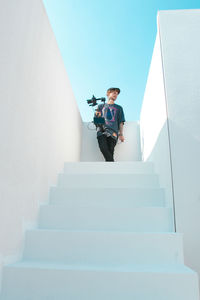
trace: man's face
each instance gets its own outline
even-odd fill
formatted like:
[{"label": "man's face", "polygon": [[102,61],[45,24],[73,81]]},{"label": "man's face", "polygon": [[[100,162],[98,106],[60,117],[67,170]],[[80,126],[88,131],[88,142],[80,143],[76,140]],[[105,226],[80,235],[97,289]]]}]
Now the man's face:
[{"label": "man's face", "polygon": [[118,93],[117,91],[113,91],[108,94],[108,98],[114,101],[117,99]]}]

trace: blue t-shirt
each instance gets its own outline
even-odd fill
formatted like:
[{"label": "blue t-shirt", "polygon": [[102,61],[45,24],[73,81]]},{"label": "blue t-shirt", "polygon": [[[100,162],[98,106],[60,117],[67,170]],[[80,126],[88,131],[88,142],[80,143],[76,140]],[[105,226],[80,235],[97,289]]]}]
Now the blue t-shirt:
[{"label": "blue t-shirt", "polygon": [[98,105],[98,109],[101,113],[101,114],[105,119],[105,124],[102,125],[97,127],[97,137],[103,134],[107,135],[105,136],[110,136],[115,139],[117,139],[120,125],[120,123],[125,122],[125,119],[123,109],[120,105],[114,104],[110,104],[106,103],[104,104],[100,104]]}]

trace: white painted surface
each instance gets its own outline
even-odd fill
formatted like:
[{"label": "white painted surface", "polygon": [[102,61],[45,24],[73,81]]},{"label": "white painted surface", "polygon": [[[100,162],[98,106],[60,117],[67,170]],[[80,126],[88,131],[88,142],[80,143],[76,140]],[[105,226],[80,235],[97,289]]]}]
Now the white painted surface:
[{"label": "white painted surface", "polygon": [[81,130],[82,122],[64,65],[53,33],[41,0],[13,0],[11,1],[1,1],[0,20],[0,36],[1,52],[0,59],[1,63],[0,74],[1,89],[0,94],[0,136],[1,142],[0,155],[1,159],[0,176],[0,251],[1,263],[15,260],[21,255],[23,232],[26,228],[35,226],[39,203],[47,200],[50,185],[55,184],[57,173],[61,171],[64,161],[76,161],[80,159]]},{"label": "white painted surface", "polygon": [[[17,263],[5,266],[3,276],[2,300],[20,299],[41,300],[45,299],[98,300],[102,299],[117,300],[127,299],[158,300],[198,300],[199,295],[198,288],[198,277],[196,273],[184,265],[183,257],[182,234],[173,232],[172,221],[172,211],[162,204],[163,193],[155,208],[155,202],[151,208],[155,196],[146,186],[145,175],[155,177],[154,168],[150,171],[151,162],[132,162],[133,173],[128,166],[126,174],[127,162],[110,163],[96,162],[90,163],[86,162],[64,163],[64,171],[68,170],[67,174],[63,173],[76,183],[72,189],[71,185],[58,193],[50,196],[51,200],[48,205],[41,205],[39,227],[33,230],[27,230],[23,255],[23,260]],[[82,183],[87,177],[92,175],[94,179],[101,175],[112,177],[112,173],[117,176],[118,186],[113,189],[103,183],[98,187],[82,187]],[[141,187],[130,199],[130,191],[133,187],[123,188],[125,179],[134,175],[141,176],[140,183]],[[148,192],[148,202],[141,202],[139,207],[134,198],[139,202],[144,197],[143,190]],[[105,196],[105,190],[112,191],[111,199]],[[118,190],[123,189],[123,197],[117,198]],[[107,173],[108,165],[111,170]],[[96,197],[99,193],[103,197]],[[59,185],[55,187],[59,191]],[[64,203],[58,203],[62,199]],[[95,173],[96,168],[99,172]]]},{"label": "white painted surface", "polygon": [[[24,252],[24,260],[31,260],[47,262],[52,262],[82,266],[101,266],[102,268],[113,267],[134,268],[135,265],[160,265],[164,264],[169,265],[178,265],[183,264],[182,234],[166,233],[138,232],[114,231],[109,231],[109,229],[103,229],[99,231],[87,230],[49,230],[38,230],[31,230],[27,231],[26,236]],[[143,218],[140,222],[146,222]]]},{"label": "white painted surface", "polygon": [[[166,206],[165,195],[165,190],[162,188],[134,188],[136,187],[124,188],[118,187],[117,189],[112,187],[102,189],[94,187],[72,188],[65,188],[51,187],[49,196],[51,204],[66,205],[72,205],[76,204],[80,207],[87,205],[106,205],[124,207],[153,206]],[[123,197],[126,190],[126,198]],[[111,195],[115,194],[114,199]],[[81,193],[82,197],[79,197]],[[101,200],[101,202],[98,201]]]},{"label": "white painted surface", "polygon": [[[175,205],[177,231],[184,233],[184,243],[185,263],[200,273],[200,262],[199,258],[200,248],[200,239],[198,238],[200,233],[200,191],[199,187],[200,169],[200,160],[199,156],[200,150],[200,104],[199,100],[200,96],[200,86],[199,82],[200,74],[200,60],[199,56],[200,50],[200,9],[191,10],[185,10],[160,11],[158,15],[158,22],[160,30],[162,62],[163,70],[159,66],[160,72],[157,71],[156,59],[152,57],[152,64],[149,75],[152,80],[147,83],[147,90],[142,109],[140,126],[144,131],[144,158],[155,162],[155,168],[161,175],[161,183],[162,181],[162,171],[166,168],[168,179],[170,178],[169,171],[168,155],[168,142],[170,142]],[[163,90],[162,78],[163,74],[165,87],[167,114],[163,112],[162,123],[159,116],[161,109],[155,103],[155,97],[151,97],[151,90],[154,90],[154,94],[158,93],[161,86]],[[152,124],[151,120],[146,118],[144,113],[150,107],[150,114],[155,125]],[[164,95],[162,91],[162,97],[161,95],[156,99],[164,107]],[[166,118],[168,118],[169,132],[168,136],[166,124]],[[155,137],[156,142],[153,148],[151,139]],[[157,60],[160,60],[160,55],[158,50]],[[151,86],[148,93],[148,84]]]},{"label": "white painted surface", "polygon": [[130,161],[123,161],[123,165],[121,162],[117,161],[115,163],[111,162],[94,162],[96,163],[90,162],[76,162],[78,163],[72,162],[66,162],[64,165],[64,173],[67,174],[74,174],[72,173],[81,174],[97,174],[105,173],[106,171],[107,174],[115,172],[115,173],[120,174],[128,173],[133,174],[152,174],[154,171],[154,165],[152,162]]},{"label": "white painted surface", "polygon": [[[115,161],[141,161],[140,135],[139,126],[139,121],[134,121],[132,122],[125,122],[124,127],[123,134],[124,132],[125,141],[123,142],[118,141],[114,151],[114,157]],[[99,148],[97,138],[96,128],[93,123],[87,122],[83,122],[83,137],[82,142],[81,161],[105,161],[105,160]]]},{"label": "white painted surface", "polygon": [[177,230],[184,233],[184,241],[185,263],[200,273],[200,262],[199,258],[200,248],[200,239],[198,238],[200,234],[200,187],[199,183],[200,173],[200,111],[200,86],[199,82],[200,74],[200,42],[199,38],[200,34],[200,9],[195,10],[165,11],[159,13],[159,18],[164,71],[166,91],[166,97],[168,109],[171,150],[174,191],[176,210]]},{"label": "white painted surface", "polygon": [[[178,266],[145,266],[138,265],[133,268],[127,269],[114,267],[110,268],[84,267],[71,265],[55,264],[36,262],[21,262],[13,266],[7,267],[4,282],[4,291],[3,300],[10,300],[14,299],[27,300],[32,300],[55,299],[64,300],[68,299],[73,300],[112,300],[134,300],[132,299],[153,300],[198,300],[198,287],[196,274],[189,269],[182,265]],[[12,289],[9,288],[12,282]]]},{"label": "white painted surface", "polygon": [[[45,205],[40,207],[39,224],[40,228],[47,229],[54,229],[77,230],[83,229],[92,230],[116,230],[144,232],[169,232],[173,231],[172,213],[171,208],[161,207],[132,207],[130,201],[126,208],[123,205],[123,198],[121,198],[121,206],[116,206],[114,201],[102,204],[100,199],[99,204],[91,204],[83,206],[78,206],[79,202],[75,202],[74,205],[68,206],[70,205]],[[113,197],[117,194],[118,190],[113,191]]]},{"label": "white painted surface", "polygon": [[171,175],[170,162],[169,147],[167,125],[167,118],[165,98],[163,80],[162,63],[160,49],[160,41],[159,34],[157,34],[150,68],[141,111],[140,118],[140,131],[141,139],[142,157],[143,161],[153,161],[155,165],[155,169],[157,173],[159,173],[160,182],[165,189],[166,193],[166,200],[169,206],[173,207],[173,201],[171,181]]},{"label": "white painted surface", "polygon": [[70,174],[72,175],[64,174],[58,174],[58,187],[64,188],[68,188],[75,187],[73,188],[93,187],[116,188],[120,186],[126,188],[135,187],[156,188],[160,187],[159,184],[159,179],[157,174],[124,174],[120,176],[114,172],[110,174],[105,173],[103,174],[85,174],[83,177],[83,174]]}]

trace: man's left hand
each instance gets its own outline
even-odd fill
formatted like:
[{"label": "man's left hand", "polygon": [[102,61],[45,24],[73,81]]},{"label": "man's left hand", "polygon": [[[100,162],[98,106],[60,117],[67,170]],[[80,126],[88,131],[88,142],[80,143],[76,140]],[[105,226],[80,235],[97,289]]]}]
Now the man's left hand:
[{"label": "man's left hand", "polygon": [[123,135],[120,135],[119,138],[121,142],[124,142],[125,139]]}]

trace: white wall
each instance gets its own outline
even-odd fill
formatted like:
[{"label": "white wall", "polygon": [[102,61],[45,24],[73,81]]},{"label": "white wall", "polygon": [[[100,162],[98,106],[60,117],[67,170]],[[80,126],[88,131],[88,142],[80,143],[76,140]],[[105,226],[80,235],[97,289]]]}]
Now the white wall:
[{"label": "white wall", "polygon": [[[185,263],[200,274],[200,261],[199,257],[200,249],[200,189],[199,185],[200,171],[200,108],[200,85],[199,81],[200,75],[200,9],[194,10],[184,10],[160,11],[158,17],[161,41],[161,49],[164,79],[169,129],[169,138],[171,153],[171,164],[172,168],[176,217],[177,231],[184,233],[184,243]],[[153,152],[161,153],[163,149],[156,147]],[[161,125],[158,121],[158,129]]]},{"label": "white wall", "polygon": [[23,231],[29,226],[35,226],[39,203],[47,201],[50,186],[56,184],[57,174],[64,168],[64,161],[76,161],[80,159],[80,153],[82,122],[64,65],[52,30],[43,5],[42,0],[0,0],[0,8],[0,60],[1,64],[0,73],[0,138],[1,142],[0,153],[0,253],[1,263],[10,262],[20,257],[22,249]]},{"label": "white wall", "polygon": [[200,9],[194,10],[164,11],[159,13],[159,18],[164,71],[166,90],[166,96],[168,107],[170,139],[171,143],[172,163],[173,177],[176,207],[177,230],[184,233],[185,253],[186,263],[200,273],[200,261],[199,257],[200,249],[200,241],[199,237],[200,233],[200,187],[199,183],[200,173],[200,100],[200,42],[199,38],[200,34]]},{"label": "white wall", "polygon": [[[140,136],[139,125],[139,121],[135,121],[131,122],[125,122],[124,127],[123,134],[124,132],[125,142],[118,141],[115,147],[114,153],[114,157],[115,161],[137,161],[141,160]],[[105,161],[105,160],[100,150],[98,145],[96,129],[95,125],[89,122],[83,122],[83,133],[81,157],[81,161]]]},{"label": "white wall", "polygon": [[153,161],[155,165],[155,171],[159,174],[159,178],[161,186],[165,188],[166,202],[168,206],[173,207],[173,198],[170,161],[169,143],[168,138],[167,115],[165,97],[163,78],[162,66],[162,62],[160,50],[160,38],[158,33],[156,37],[150,68],[143,101],[140,117],[141,146],[142,148],[142,159],[145,161]]}]

